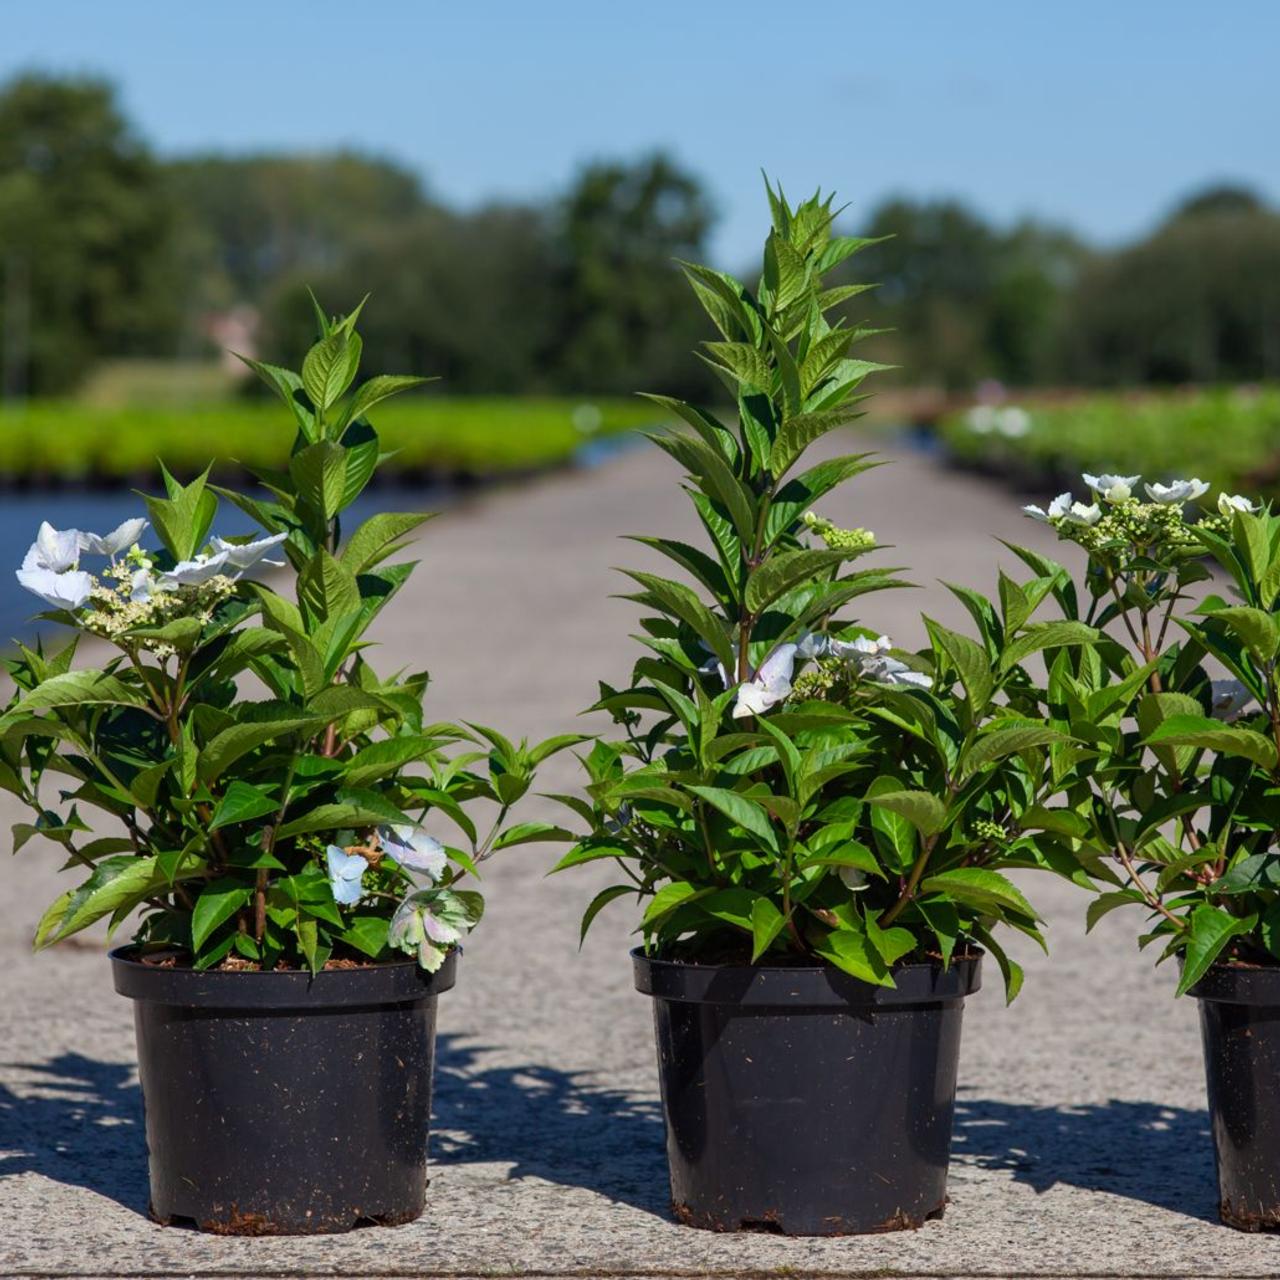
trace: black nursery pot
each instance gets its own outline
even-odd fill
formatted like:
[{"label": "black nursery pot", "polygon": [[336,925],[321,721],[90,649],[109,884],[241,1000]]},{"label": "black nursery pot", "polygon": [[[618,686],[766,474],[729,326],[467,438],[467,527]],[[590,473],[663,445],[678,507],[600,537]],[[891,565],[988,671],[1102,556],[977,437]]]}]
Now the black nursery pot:
[{"label": "black nursery pot", "polygon": [[836,1235],[916,1228],[944,1211],[964,996],[979,989],[981,955],[955,960],[951,966],[912,964],[895,968],[896,990],[867,984],[831,967],[752,967],[706,966],[649,959],[638,949],[633,954],[636,988],[654,998],[654,1014],[674,1214],[688,1225],[718,1230],[766,1230],[791,1235]]},{"label": "black nursery pot", "polygon": [[152,1216],[163,1224],[183,1223],[221,1234],[272,1235],[341,1232],[367,1222],[399,1225],[423,1212],[437,995],[454,985],[456,960],[451,954],[438,974],[426,974],[414,961],[320,972],[200,972],[145,963],[127,946],[111,953],[115,989],[133,1000],[149,1159]]},{"label": "black nursery pot", "polygon": [[1226,1225],[1248,1231],[1280,1229],[1280,968],[1258,968],[1218,963],[1189,991],[1199,1002],[1209,1104],[1218,1180],[1220,1218]]}]

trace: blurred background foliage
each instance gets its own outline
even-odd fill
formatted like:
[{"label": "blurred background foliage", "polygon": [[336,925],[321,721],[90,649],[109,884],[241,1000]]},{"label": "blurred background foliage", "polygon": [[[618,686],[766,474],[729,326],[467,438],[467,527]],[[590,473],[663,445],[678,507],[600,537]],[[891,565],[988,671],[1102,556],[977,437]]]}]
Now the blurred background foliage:
[{"label": "blurred background foliage", "polygon": [[[698,179],[661,154],[587,164],[558,195],[538,205],[505,203],[464,211],[446,207],[410,172],[388,158],[351,153],[187,156],[163,161],[149,153],[104,81],[25,75],[0,88],[0,386],[9,398],[83,393],[107,400],[165,388],[157,361],[190,373],[226,346],[249,347],[289,362],[302,351],[311,333],[308,284],[334,309],[348,308],[368,290],[377,297],[363,324],[370,366],[440,373],[451,394],[619,394],[644,387],[684,396],[715,395],[714,382],[687,354],[703,330],[672,259],[701,257],[716,214]],[[899,366],[898,381],[962,392],[989,378],[1017,388],[1070,383],[1097,387],[1252,381],[1280,375],[1280,214],[1248,191],[1224,186],[1192,197],[1140,242],[1108,250],[1086,245],[1067,228],[1030,222],[999,228],[957,201],[887,198],[853,233],[888,238],[857,258],[859,274],[881,286],[857,305],[861,321],[886,330],[870,354]],[[171,382],[207,396],[210,383],[186,382],[167,365]],[[123,359],[134,362],[134,376],[102,368]]]}]

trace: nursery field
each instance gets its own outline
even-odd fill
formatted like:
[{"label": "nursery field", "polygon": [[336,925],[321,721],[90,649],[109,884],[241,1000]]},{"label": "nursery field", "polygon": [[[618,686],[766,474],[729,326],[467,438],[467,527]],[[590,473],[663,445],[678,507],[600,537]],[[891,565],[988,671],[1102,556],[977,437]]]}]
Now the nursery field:
[{"label": "nursery field", "polygon": [[1195,476],[1226,491],[1280,495],[1280,388],[1269,386],[1159,394],[1148,392],[1070,395],[1044,401],[1030,399],[999,406],[981,406],[950,414],[939,423],[938,435],[955,460],[986,469],[1038,490],[1053,491],[1079,485],[1081,471],[1140,474],[1149,479]]},{"label": "nursery field", "polygon": [[[214,458],[215,472],[226,476],[238,467],[276,466],[294,431],[289,414],[277,401],[264,399],[162,407],[122,406],[51,400],[0,408],[0,483],[39,485],[53,483],[131,484],[155,474],[158,457],[177,474],[197,472]],[[642,400],[468,399],[422,394],[379,406],[374,417],[385,448],[395,455],[384,468],[388,477],[441,478],[496,475],[561,463],[593,441],[655,421],[655,408]]]},{"label": "nursery field", "polygon": [[[790,1239],[766,1233],[727,1235],[680,1226],[670,1215],[650,1001],[632,988],[630,912],[606,908],[579,950],[580,913],[609,875],[598,867],[547,877],[561,846],[518,846],[485,864],[487,918],[460,962],[457,988],[441,996],[427,1214],[413,1225],[308,1239],[219,1238],[156,1225],[147,1216],[146,1145],[129,1002],[114,994],[100,933],[32,956],[31,928],[60,887],[56,851],[37,837],[20,851],[24,871],[0,884],[0,997],[8,1012],[0,1104],[0,1274],[19,1276],[303,1275],[616,1277],[873,1276],[1275,1276],[1276,1239],[1219,1226],[1195,1003],[1172,997],[1176,974],[1135,949],[1133,919],[1116,912],[1084,936],[1085,891],[1060,880],[1021,882],[1046,919],[1052,960],[1023,937],[1012,948],[1028,970],[1024,991],[1006,1009],[994,967],[965,1009],[955,1136],[946,1215],[918,1230],[863,1237]],[[609,727],[574,714],[596,696],[595,678],[622,681],[636,655],[635,614],[611,565],[655,568],[653,553],[618,536],[659,527],[683,539],[695,533],[674,464],[652,448],[518,489],[495,490],[431,523],[415,550],[420,575],[379,621],[383,668],[429,665],[431,717],[463,716],[529,736]],[[1017,511],[1025,497],[889,444],[890,464],[858,479],[822,508],[832,519],[871,527],[921,589],[867,598],[858,613],[906,647],[924,643],[920,612],[964,630],[967,615],[938,579],[993,590],[998,566],[1015,568],[997,537],[1071,560],[1074,550]],[[581,772],[567,753],[539,781],[540,792],[576,790]],[[827,453],[880,446],[872,439],[832,438]],[[530,818],[563,820],[563,811],[547,799],[530,807]],[[0,821],[17,821],[20,810],[5,796]]]}]

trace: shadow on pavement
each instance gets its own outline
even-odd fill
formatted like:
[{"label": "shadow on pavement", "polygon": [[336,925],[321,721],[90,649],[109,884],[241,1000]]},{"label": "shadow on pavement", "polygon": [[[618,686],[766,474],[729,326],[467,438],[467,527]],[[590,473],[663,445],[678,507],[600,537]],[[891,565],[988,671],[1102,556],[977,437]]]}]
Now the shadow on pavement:
[{"label": "shadow on pavement", "polygon": [[1053,1107],[960,1097],[957,1101],[953,1147],[955,1162],[980,1168],[1011,1171],[1015,1179],[1042,1194],[1059,1183],[1117,1195],[1216,1224],[1217,1196],[1208,1113],[1144,1102],[1110,1100],[1104,1104]]},{"label": "shadow on pavement", "polygon": [[28,1078],[18,1091],[0,1084],[0,1178],[33,1172],[65,1184],[95,1191],[145,1216],[148,1205],[147,1163],[141,1093],[131,1064],[107,1063],[76,1053],[65,1053],[44,1063],[20,1065]]},{"label": "shadow on pavement", "polygon": [[510,1178],[534,1176],[556,1184],[581,1187],[662,1217],[669,1217],[669,1189],[663,1124],[658,1104],[593,1082],[592,1073],[572,1073],[541,1065],[485,1067],[478,1064],[485,1046],[462,1046],[454,1036],[440,1035],[437,1048],[431,1160],[438,1165],[493,1161],[511,1165]]}]

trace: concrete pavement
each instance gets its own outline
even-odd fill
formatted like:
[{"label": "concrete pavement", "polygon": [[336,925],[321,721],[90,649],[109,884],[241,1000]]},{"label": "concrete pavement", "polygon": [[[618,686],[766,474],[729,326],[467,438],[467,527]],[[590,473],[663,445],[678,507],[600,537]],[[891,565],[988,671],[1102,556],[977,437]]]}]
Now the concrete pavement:
[{"label": "concrete pavement", "polygon": [[[428,1214],[416,1224],[306,1240],[215,1239],[147,1220],[145,1156],[130,1010],[113,992],[98,937],[31,957],[30,930],[55,889],[54,858],[32,842],[0,880],[0,1027],[0,1273],[18,1276],[739,1276],[1265,1276],[1280,1273],[1280,1239],[1241,1235],[1218,1225],[1195,1005],[1171,998],[1174,979],[1135,951],[1136,916],[1112,915],[1086,940],[1082,893],[1051,881],[1030,885],[1049,922],[1053,960],[1013,943],[1029,972],[1024,994],[1006,1010],[995,973],[967,1008],[949,1211],[920,1231],[831,1241],[714,1234],[679,1227],[670,1218],[649,1006],[631,987],[627,909],[607,909],[579,955],[577,918],[604,873],[543,877],[559,850],[533,845],[490,863],[487,915],[442,1006]],[[582,726],[574,711],[592,701],[597,677],[622,682],[635,655],[633,606],[608,596],[626,588],[609,566],[646,564],[649,552],[616,536],[630,531],[690,536],[695,523],[667,457],[645,448],[587,474],[565,475],[463,506],[425,529],[420,570],[383,625],[381,666],[429,665],[432,717],[464,716],[535,736]],[[862,616],[902,644],[921,644],[920,608],[961,627],[968,619],[935,579],[952,578],[991,592],[997,562],[1011,563],[996,535],[1054,550],[1053,534],[1019,516],[1015,497],[888,444],[895,464],[858,479],[820,509],[842,523],[866,525],[897,548],[883,559],[911,567],[924,589],[869,598]],[[562,758],[543,778],[544,791],[577,786],[574,761]],[[526,816],[553,816],[545,802]]]}]

